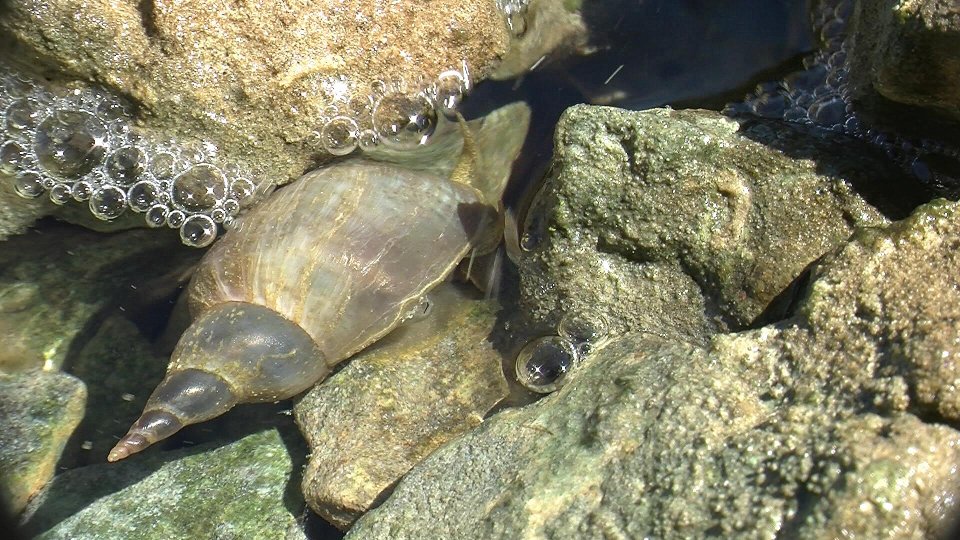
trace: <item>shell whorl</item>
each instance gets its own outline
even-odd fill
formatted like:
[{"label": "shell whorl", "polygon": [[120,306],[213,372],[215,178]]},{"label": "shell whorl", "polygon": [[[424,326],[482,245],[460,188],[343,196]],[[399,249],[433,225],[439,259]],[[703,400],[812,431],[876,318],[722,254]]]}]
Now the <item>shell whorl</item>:
[{"label": "shell whorl", "polygon": [[209,252],[193,278],[190,289],[190,307],[195,316],[214,305],[235,300],[265,306],[298,324],[312,337],[329,362],[335,363],[348,357],[390,331],[420,296],[447,276],[471,248],[471,244],[496,218],[495,209],[483,203],[482,195],[472,187],[419,171],[412,171],[396,165],[357,160],[308,173],[297,182],[276,192],[270,200],[238,220],[237,227]]}]

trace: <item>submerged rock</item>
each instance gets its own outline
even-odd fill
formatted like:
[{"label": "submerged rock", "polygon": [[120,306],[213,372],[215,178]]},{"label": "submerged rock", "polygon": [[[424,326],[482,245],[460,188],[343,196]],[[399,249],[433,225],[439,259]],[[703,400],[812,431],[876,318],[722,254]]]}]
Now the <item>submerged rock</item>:
[{"label": "submerged rock", "polygon": [[955,423],[960,333],[956,243],[960,235],[960,204],[939,201],[925,206],[908,219],[882,228],[861,230],[851,242],[816,266],[813,281],[796,317],[758,330],[715,336],[707,349],[645,334],[627,335],[597,350],[572,374],[564,387],[531,407],[499,413],[473,432],[440,449],[411,471],[384,504],[358,521],[348,539],[573,537],[690,538],[711,536],[749,538],[791,537],[928,538],[946,534],[958,512],[960,432],[946,425],[923,422],[932,410]]},{"label": "submerged rock", "polygon": [[495,326],[495,303],[470,299],[455,287],[447,284],[429,294],[430,313],[408,322],[381,343],[355,356],[343,370],[305,394],[295,406],[296,419],[312,450],[302,486],[309,505],[329,522],[345,529],[362,514],[380,502],[409,469],[439,447],[480,424],[485,414],[508,394],[501,366],[501,357],[488,338]]},{"label": "submerged rock", "polygon": [[859,155],[829,137],[810,136],[783,125],[755,120],[732,120],[710,111],[675,111],[664,109],[636,112],[600,107],[574,106],[565,113],[556,131],[557,148],[551,175],[527,212],[522,231],[521,292],[524,306],[540,318],[555,320],[561,313],[598,312],[610,322],[612,333],[639,329],[701,342],[711,333],[744,328],[755,321],[807,265],[846,239],[856,227],[878,225],[907,214],[914,196],[904,196],[893,205],[876,195],[902,179],[869,154]]},{"label": "submerged rock", "polygon": [[61,225],[50,225],[0,243],[0,336],[4,337],[4,346],[0,353],[0,369],[11,371],[43,367],[50,369],[61,367],[71,353],[81,347],[107,315],[121,313],[131,317],[143,315],[145,310],[153,310],[175,292],[200,254],[180,245],[174,237],[143,230],[104,235]]},{"label": "submerged rock", "polygon": [[86,388],[81,381],[67,374],[35,370],[10,375],[0,372],[0,502],[7,505],[0,512],[16,516],[25,506],[28,500],[52,478],[64,447],[82,418],[87,396]]},{"label": "submerged rock", "polygon": [[303,501],[295,487],[304,449],[296,437],[270,429],[221,447],[200,447],[153,455],[120,464],[103,464],[72,470],[59,475],[40,497],[33,501],[24,516],[25,530],[39,538],[101,539],[106,538],[150,539],[191,538],[300,539],[306,537],[297,524]]}]

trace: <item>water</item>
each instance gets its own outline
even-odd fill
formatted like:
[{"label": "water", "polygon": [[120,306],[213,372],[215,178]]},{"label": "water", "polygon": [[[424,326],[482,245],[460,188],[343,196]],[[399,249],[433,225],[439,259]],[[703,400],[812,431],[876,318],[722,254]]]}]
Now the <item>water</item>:
[{"label": "water", "polygon": [[[446,113],[463,99],[462,110],[467,117],[478,117],[503,103],[526,100],[534,110],[531,134],[516,167],[505,199],[509,209],[520,209],[549,165],[553,128],[562,110],[576,103],[593,103],[636,109],[664,106],[720,109],[727,103],[740,100],[760,82],[776,80],[803,68],[802,59],[814,51],[814,38],[810,30],[807,2],[759,0],[742,0],[720,3],[711,0],[610,2],[604,8],[586,13],[598,50],[588,57],[568,59],[544,58],[533,71],[516,80],[478,84],[465,99],[462,95],[466,83],[462,71],[449,72],[435,90]],[[82,111],[48,117],[71,128],[65,133],[54,126],[55,121],[36,118],[34,102],[13,91],[9,92],[5,133],[11,138],[0,150],[0,169],[24,161],[24,145],[36,147],[38,159],[16,177],[17,190],[26,197],[50,196],[54,203],[73,204],[72,200],[85,202],[93,214],[106,219],[115,218],[127,209],[143,213],[150,225],[176,228],[186,244],[203,247],[213,242],[219,224],[229,220],[260,186],[229,163],[229,157],[211,155],[201,147],[191,157],[170,146],[144,146],[124,129],[123,110],[111,116],[102,111],[124,105],[100,95],[55,98],[77,106]],[[438,114],[422,101],[410,102],[401,96],[370,112],[379,136],[399,146],[418,144],[431,135]],[[334,155],[347,154],[364,145],[360,130],[351,118],[337,115],[319,133],[321,145]],[[222,423],[187,429],[166,447],[186,446],[214,439]],[[783,116],[789,108],[770,91],[752,103],[753,113]],[[832,126],[846,117],[835,102],[824,100],[806,112]],[[256,423],[293,424],[289,417],[277,416],[288,404],[255,412]],[[307,528],[312,538],[337,538],[339,533],[307,513]],[[112,181],[107,188],[63,180],[96,171]],[[62,225],[42,222],[33,233],[56,232]],[[39,138],[23,138],[18,134],[30,128],[40,127]],[[158,321],[141,321],[141,327],[160,328]],[[162,312],[164,320],[169,313],[169,299],[164,297]],[[565,371],[572,360],[566,357],[555,371]],[[160,192],[171,192],[173,201],[161,199]],[[70,443],[77,448],[86,443],[79,439]],[[160,330],[150,336],[162,343]]]}]

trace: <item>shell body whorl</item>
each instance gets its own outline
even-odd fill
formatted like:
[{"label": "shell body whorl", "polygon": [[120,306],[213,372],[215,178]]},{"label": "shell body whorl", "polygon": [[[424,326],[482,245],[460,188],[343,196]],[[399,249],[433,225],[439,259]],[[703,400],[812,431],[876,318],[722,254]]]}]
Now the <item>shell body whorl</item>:
[{"label": "shell body whorl", "polygon": [[276,192],[270,200],[237,221],[236,228],[209,251],[191,281],[189,303],[194,317],[218,303],[236,301],[266,306],[302,327],[313,339],[331,364],[345,359],[390,331],[427,290],[442,280],[469,251],[473,242],[496,220],[496,211],[483,203],[481,195],[474,188],[420,171],[413,171],[394,165],[358,160],[308,173],[299,181]]}]

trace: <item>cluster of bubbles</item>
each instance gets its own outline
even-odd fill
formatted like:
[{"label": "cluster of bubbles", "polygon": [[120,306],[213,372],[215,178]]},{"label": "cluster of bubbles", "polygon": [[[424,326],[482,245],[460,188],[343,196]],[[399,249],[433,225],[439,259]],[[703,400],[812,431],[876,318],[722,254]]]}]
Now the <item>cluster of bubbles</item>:
[{"label": "cluster of bubbles", "polygon": [[441,115],[453,119],[459,106],[472,87],[469,68],[464,60],[459,68],[444,71],[432,80],[420,78],[415,80],[375,81],[369,89],[358,89],[345,77],[330,79],[324,85],[324,92],[332,102],[323,112],[318,129],[310,134],[309,145],[317,150],[336,156],[348,155],[358,149],[365,150],[381,145],[399,149],[414,147],[428,143],[436,128]]},{"label": "cluster of bubbles", "polygon": [[[97,87],[54,88],[0,63],[0,177],[8,177],[19,195],[30,199],[46,195],[59,206],[70,201],[86,202],[95,218],[113,220],[128,210],[143,214],[148,226],[177,228],[185,245],[205,247],[215,240],[222,225],[226,226],[270,184],[261,184],[252,173],[220,158],[216,144],[208,142],[193,144],[170,140],[157,143],[135,129],[132,107],[120,98]],[[330,93],[341,98],[327,107],[310,142],[321,152],[339,156],[380,145],[403,149],[428,143],[441,115],[452,118],[472,85],[465,61],[460,68],[445,71],[432,80],[376,82],[369,91],[354,93],[346,77],[329,82]]]},{"label": "cluster of bubbles", "polygon": [[871,128],[858,115],[849,86],[847,57],[853,46],[855,35],[848,35],[848,22],[854,7],[853,0],[822,1],[818,11],[813,14],[813,27],[822,46],[819,51],[803,60],[804,69],[776,82],[761,83],[743,102],[728,104],[724,110],[724,114],[733,115],[745,113],[767,118],[781,119],[789,122],[808,125],[858,138],[875,145],[915,176],[927,182],[935,181],[926,161],[930,156],[940,156],[955,160],[960,159],[960,149],[932,140],[911,141],[897,134]]},{"label": "cluster of bubbles", "polygon": [[529,0],[497,0],[497,7],[504,16],[509,31],[516,37],[522,36],[527,31],[527,16]]},{"label": "cluster of bubbles", "polygon": [[595,314],[576,316],[567,314],[561,320],[557,328],[557,334],[539,337],[527,343],[517,354],[515,369],[517,381],[527,389],[533,392],[543,394],[554,392],[564,385],[570,372],[577,367],[583,358],[602,341],[606,333],[606,325],[603,318]]},{"label": "cluster of bubbles", "polygon": [[193,145],[170,141],[159,143],[146,140],[134,129],[132,108],[118,97],[93,87],[51,88],[36,79],[27,78],[10,67],[0,64],[0,177],[10,180],[17,194],[26,198],[46,196],[58,206],[74,201],[87,204],[91,213],[102,221],[118,218],[128,210],[143,214],[146,225],[179,229],[184,244],[197,247],[209,245],[217,236],[219,226],[228,224],[244,206],[251,202],[259,187],[251,175],[218,158],[216,146],[208,143]]}]

